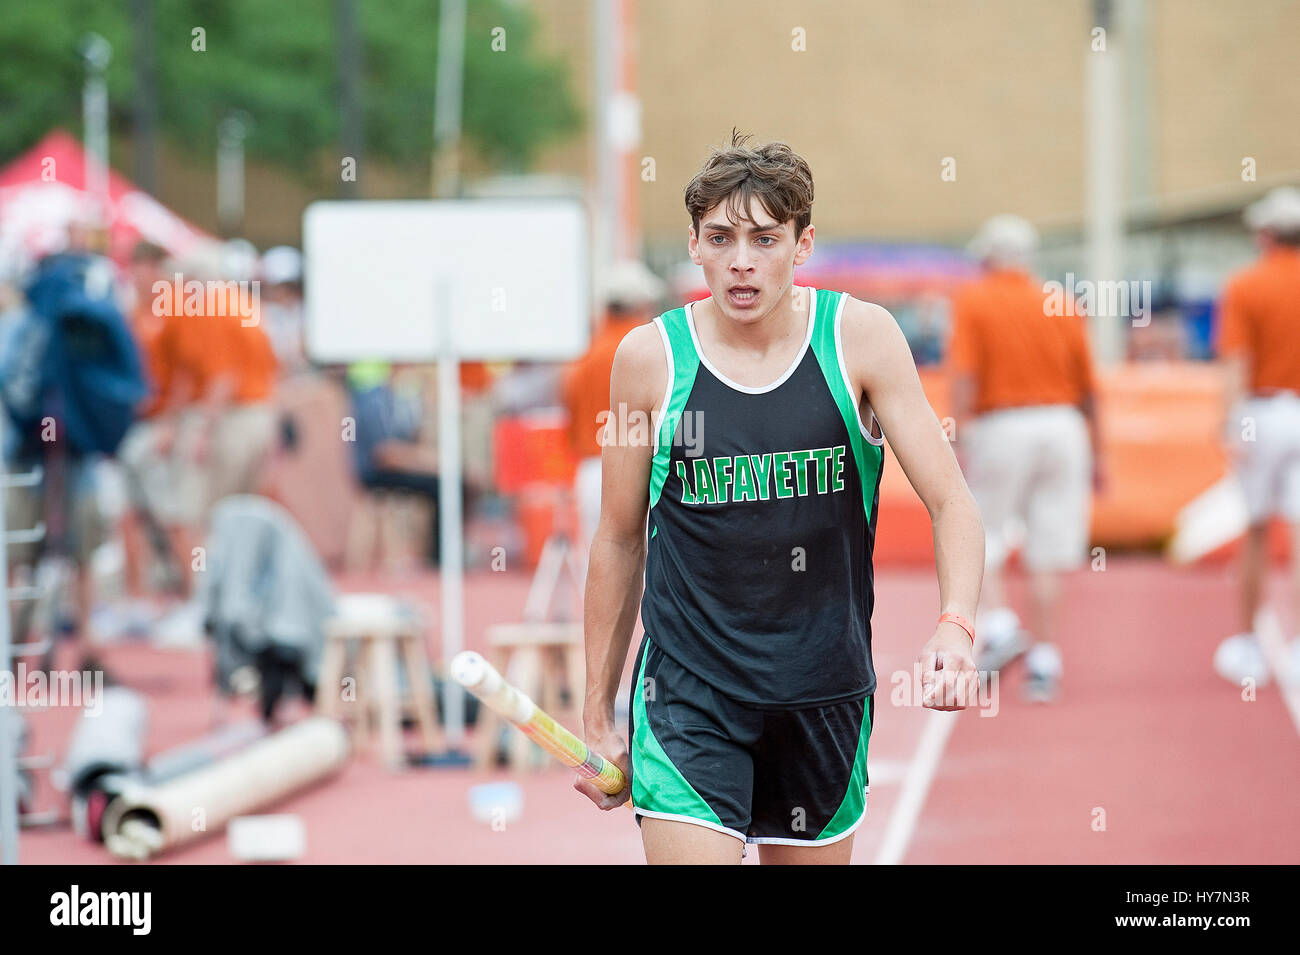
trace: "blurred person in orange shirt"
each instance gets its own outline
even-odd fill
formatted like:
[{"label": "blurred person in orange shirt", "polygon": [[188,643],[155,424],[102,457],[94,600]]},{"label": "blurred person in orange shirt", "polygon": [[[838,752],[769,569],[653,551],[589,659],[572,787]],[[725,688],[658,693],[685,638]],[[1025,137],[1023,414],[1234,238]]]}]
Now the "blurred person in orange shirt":
[{"label": "blurred person in orange shirt", "polygon": [[[1039,243],[1035,227],[1017,216],[1000,215],[986,222],[969,247],[983,264],[983,275],[958,292],[953,301],[950,359],[957,430],[955,445],[970,488],[980,507],[986,534],[986,564],[978,633],[977,669],[984,672],[1000,669],[1027,651],[1026,698],[1046,702],[1055,698],[1063,671],[1062,655],[1054,641],[1062,574],[1086,561],[1092,489],[1102,487],[1094,379],[1084,316],[1052,314],[1043,285],[1031,272],[1029,262]],[[1030,574],[1032,601],[1028,633],[1007,600],[1002,571],[1013,546],[1015,524],[1024,528],[1023,560]]]},{"label": "blurred person in orange shirt", "polygon": [[[1269,668],[1254,631],[1254,619],[1262,601],[1267,569],[1267,538],[1269,519],[1278,515],[1291,527],[1291,572],[1295,599],[1300,607],[1300,189],[1280,187],[1247,209],[1245,221],[1255,234],[1260,260],[1229,279],[1220,304],[1217,349],[1227,368],[1224,438],[1228,453],[1245,495],[1249,523],[1241,554],[1239,619],[1243,631],[1225,640],[1216,650],[1214,665],[1218,673],[1236,684],[1248,677],[1259,683],[1268,682]],[[1293,640],[1288,655],[1290,667],[1300,679],[1300,640]]]},{"label": "blurred person in orange shirt", "polygon": [[[260,323],[258,286],[224,279],[226,267],[214,250],[205,250],[181,264],[180,279],[155,294],[155,303],[165,316],[157,353],[157,388],[164,412],[154,448],[171,461],[171,485],[164,513],[175,550],[187,567],[212,507],[226,495],[252,492],[257,487],[261,466],[274,444],[277,417],[272,404],[278,365],[269,340]],[[190,296],[193,282],[201,283],[204,293],[201,303]]]},{"label": "blurred person in orange shirt", "polygon": [[570,444],[580,459],[575,478],[574,491],[578,507],[580,541],[579,550],[584,567],[599,519],[601,496],[601,451],[605,424],[611,412],[609,408],[610,382],[615,352],[625,335],[635,328],[652,320],[657,313],[657,306],[665,291],[664,283],[639,261],[629,260],[613,264],[601,285],[606,315],[586,354],[567,369],[562,384],[562,398],[568,412]]},{"label": "blurred person in orange shirt", "polygon": [[[158,349],[166,318],[154,312],[155,283],[170,280],[164,273],[164,266],[168,259],[166,250],[144,239],[134,247],[129,264],[129,275],[133,292],[132,307],[130,315],[130,329],[141,350],[141,358],[151,383],[156,383],[160,369]],[[142,417],[154,417],[162,406],[162,400],[155,388],[138,411]]]},{"label": "blurred person in orange shirt", "polygon": [[163,364],[159,346],[167,319],[154,308],[156,296],[155,286],[159,281],[170,282],[163,269],[168,257],[166,250],[147,241],[140,241],[133,250],[129,265],[129,274],[134,295],[130,319],[131,332],[140,351],[142,363],[150,385],[150,393],[137,411],[137,418],[124,438],[116,456],[125,476],[127,496],[131,506],[123,516],[122,529],[126,563],[126,585],[129,596],[139,598],[146,589],[144,578],[147,532],[166,578],[165,589],[176,590],[181,582],[176,575],[175,557],[161,523],[171,482],[168,459],[157,450],[159,428],[165,406],[164,396],[157,387]]}]

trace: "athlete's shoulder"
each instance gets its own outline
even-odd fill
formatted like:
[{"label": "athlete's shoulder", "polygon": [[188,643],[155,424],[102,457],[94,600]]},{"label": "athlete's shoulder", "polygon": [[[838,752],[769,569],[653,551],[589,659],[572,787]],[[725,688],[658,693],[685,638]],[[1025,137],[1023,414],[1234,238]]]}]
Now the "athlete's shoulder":
[{"label": "athlete's shoulder", "polygon": [[616,357],[621,356],[624,363],[638,364],[646,361],[657,353],[661,356],[663,350],[661,336],[656,323],[652,321],[637,326],[626,333],[620,342],[616,351]]},{"label": "athlete's shoulder", "polygon": [[867,340],[885,334],[889,334],[898,329],[897,321],[887,309],[875,303],[860,300],[846,293],[841,322],[841,334],[846,344],[850,337],[856,340]]},{"label": "athlete's shoulder", "polygon": [[668,370],[662,339],[657,325],[653,321],[638,326],[627,333],[620,342],[615,352],[612,373],[612,385],[615,390],[627,394],[634,394],[648,400],[652,405],[665,388]]}]

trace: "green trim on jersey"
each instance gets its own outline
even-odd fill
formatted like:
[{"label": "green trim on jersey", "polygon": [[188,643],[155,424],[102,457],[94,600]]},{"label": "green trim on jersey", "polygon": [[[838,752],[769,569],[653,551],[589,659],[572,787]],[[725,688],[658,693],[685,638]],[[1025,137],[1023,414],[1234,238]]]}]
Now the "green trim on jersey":
[{"label": "green trim on jersey", "polygon": [[883,461],[883,448],[865,439],[858,423],[857,396],[851,395],[845,384],[840,365],[841,357],[835,334],[836,318],[842,302],[846,302],[848,294],[818,290],[816,323],[811,344],[831,393],[841,413],[850,441],[862,488],[864,514],[869,521],[876,492],[877,481]]},{"label": "green trim on jersey", "polygon": [[872,728],[870,714],[870,700],[863,707],[863,720],[861,728],[850,781],[843,800],[832,819],[819,834],[816,841],[833,838],[842,834],[862,817],[866,804],[866,778],[868,745]]},{"label": "green trim on jersey", "polygon": [[643,651],[641,663],[633,690],[633,717],[635,725],[633,744],[637,759],[632,777],[632,806],[650,811],[690,817],[722,826],[719,816],[698,793],[672,762],[651,730],[645,703],[644,673],[648,652]]},{"label": "green trim on jersey", "polygon": [[672,352],[672,367],[669,371],[673,378],[667,406],[661,410],[650,480],[649,506],[652,510],[658,502],[669,473],[669,462],[674,434],[695,380],[700,363],[687,324],[685,306],[662,314],[654,321],[666,334]]}]

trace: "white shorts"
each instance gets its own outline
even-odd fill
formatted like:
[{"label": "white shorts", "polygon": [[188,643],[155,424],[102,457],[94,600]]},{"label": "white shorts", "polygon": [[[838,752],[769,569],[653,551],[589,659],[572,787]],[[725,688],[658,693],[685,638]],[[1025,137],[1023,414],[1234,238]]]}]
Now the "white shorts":
[{"label": "white shorts", "polygon": [[118,450],[117,460],[125,473],[128,497],[133,507],[145,509],[160,519],[173,512],[172,496],[174,492],[172,463],[170,457],[160,453],[157,446],[162,425],[157,419],[144,419],[134,423],[127,432]]},{"label": "white shorts", "polygon": [[1235,447],[1238,476],[1244,492],[1251,524],[1259,524],[1275,514],[1291,522],[1300,522],[1300,396],[1288,392],[1273,396],[1249,398],[1240,403],[1231,422],[1234,432],[1230,437]]},{"label": "white shorts", "polygon": [[1091,506],[1091,448],[1085,419],[1078,409],[1064,404],[999,410],[980,416],[966,426],[959,438],[965,445],[966,480],[980,508],[986,536],[986,565],[1000,568],[1023,532],[1023,554],[1026,566],[1034,570],[1064,570],[1078,567],[1086,560]]},{"label": "white shorts", "polygon": [[169,507],[164,519],[169,523],[194,527],[204,524],[215,504],[228,495],[252,492],[256,486],[260,468],[275,444],[277,417],[270,403],[234,404],[222,411],[210,430],[207,460],[202,465],[195,461],[194,444],[208,428],[205,412],[193,407],[182,411],[177,423],[171,463],[173,487],[167,502]]}]

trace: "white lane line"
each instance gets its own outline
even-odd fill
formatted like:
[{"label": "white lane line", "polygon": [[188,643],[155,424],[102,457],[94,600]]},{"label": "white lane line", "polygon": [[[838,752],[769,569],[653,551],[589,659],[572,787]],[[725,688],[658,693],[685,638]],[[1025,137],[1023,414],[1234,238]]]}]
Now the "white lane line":
[{"label": "white lane line", "polygon": [[890,786],[901,783],[911,762],[907,760],[888,760],[883,758],[875,761],[869,761],[869,775],[870,785],[874,788],[878,786]]},{"label": "white lane line", "polygon": [[1300,681],[1289,679],[1287,645],[1276,614],[1269,608],[1263,608],[1257,613],[1254,623],[1254,630],[1296,730],[1300,734]]},{"label": "white lane line", "polygon": [[948,739],[957,722],[957,713],[930,710],[928,720],[902,783],[901,790],[886,827],[882,843],[873,862],[878,865],[892,865],[902,863]]}]

